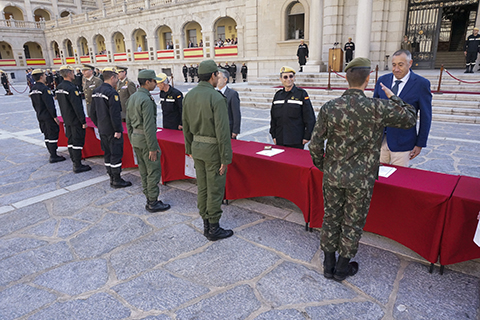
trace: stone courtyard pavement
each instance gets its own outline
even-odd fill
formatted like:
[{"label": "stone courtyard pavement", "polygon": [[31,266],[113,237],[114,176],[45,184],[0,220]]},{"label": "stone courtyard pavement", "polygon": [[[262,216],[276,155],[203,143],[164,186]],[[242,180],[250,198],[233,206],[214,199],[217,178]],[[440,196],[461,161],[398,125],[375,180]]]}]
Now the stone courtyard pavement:
[{"label": "stone courtyard pavement", "polygon": [[[437,267],[431,275],[425,260],[396,242],[368,233],[364,235],[356,259],[360,265],[359,274],[340,283],[325,279],[321,265],[322,254],[319,250],[319,231],[304,232],[302,213],[290,202],[273,198],[235,200],[223,206],[222,226],[233,229],[236,235],[226,240],[210,243],[202,234],[202,222],[196,210],[196,185],[191,181],[175,181],[161,187],[162,199],[173,207],[164,213],[151,214],[144,209],[145,199],[141,190],[138,169],[124,170],[124,178],[133,182],[132,188],[111,189],[101,158],[86,159],[93,169],[87,173],[73,174],[70,160],[55,164],[50,164],[28,95],[0,97],[0,319],[169,319],[256,319],[260,320],[339,319],[480,319],[480,262],[472,261],[446,267],[444,275],[440,275]],[[478,147],[480,127],[437,123],[433,128],[431,144],[414,165],[420,168],[457,174],[480,176]],[[257,129],[267,125],[263,110],[245,109],[242,127],[243,139],[267,142],[268,131]],[[446,140],[441,135],[452,128],[454,137]],[[60,153],[68,157],[64,147]]]}]

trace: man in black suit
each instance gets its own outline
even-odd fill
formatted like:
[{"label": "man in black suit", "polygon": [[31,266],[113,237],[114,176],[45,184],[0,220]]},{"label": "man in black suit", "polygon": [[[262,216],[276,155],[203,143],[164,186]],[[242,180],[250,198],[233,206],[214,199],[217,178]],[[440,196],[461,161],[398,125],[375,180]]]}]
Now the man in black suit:
[{"label": "man in black suit", "polygon": [[227,102],[229,119],[231,138],[235,140],[240,132],[241,119],[240,104],[239,93],[232,89],[227,86],[230,74],[229,71],[223,69],[219,69],[217,88],[227,99]]}]

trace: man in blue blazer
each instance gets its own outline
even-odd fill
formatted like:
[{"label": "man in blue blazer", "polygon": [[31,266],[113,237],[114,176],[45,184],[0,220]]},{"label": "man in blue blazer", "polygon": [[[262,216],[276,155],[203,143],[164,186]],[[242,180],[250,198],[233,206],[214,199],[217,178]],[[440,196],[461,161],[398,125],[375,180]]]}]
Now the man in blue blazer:
[{"label": "man in blue blazer", "polygon": [[413,62],[411,57],[411,53],[407,50],[397,50],[392,57],[392,73],[381,76],[377,81],[374,92],[374,97],[379,98],[387,99],[385,94],[380,85],[381,82],[403,100],[415,107],[417,114],[420,112],[420,124],[418,130],[416,126],[410,129],[401,129],[389,127],[385,128],[385,134],[382,143],[380,162],[390,164],[401,166],[408,166],[409,161],[415,158],[421,151],[423,147],[426,147],[432,119],[432,97],[429,80],[422,77],[410,70]]}]

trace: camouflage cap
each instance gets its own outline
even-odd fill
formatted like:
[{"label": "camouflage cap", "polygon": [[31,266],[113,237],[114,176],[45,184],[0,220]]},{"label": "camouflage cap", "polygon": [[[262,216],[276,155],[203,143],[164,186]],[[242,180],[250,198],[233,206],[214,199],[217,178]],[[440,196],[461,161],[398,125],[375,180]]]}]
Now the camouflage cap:
[{"label": "camouflage cap", "polygon": [[32,75],[37,74],[42,74],[45,72],[41,69],[36,69],[32,71]]},{"label": "camouflage cap", "polygon": [[198,69],[198,74],[206,74],[213,73],[218,71],[218,67],[216,63],[213,60],[209,59],[211,60],[206,60],[201,62]]},{"label": "camouflage cap", "polygon": [[350,69],[359,68],[370,69],[371,67],[371,61],[367,58],[358,57],[358,58],[353,59],[346,67],[344,71],[346,72],[346,71]]},{"label": "camouflage cap", "polygon": [[154,70],[144,69],[146,70],[141,70],[138,74],[138,79],[148,79],[161,80],[161,79],[157,77]]},{"label": "camouflage cap", "polygon": [[292,68],[287,66],[283,66],[280,70],[280,74],[285,73],[290,73],[290,72],[295,74],[295,70]]}]

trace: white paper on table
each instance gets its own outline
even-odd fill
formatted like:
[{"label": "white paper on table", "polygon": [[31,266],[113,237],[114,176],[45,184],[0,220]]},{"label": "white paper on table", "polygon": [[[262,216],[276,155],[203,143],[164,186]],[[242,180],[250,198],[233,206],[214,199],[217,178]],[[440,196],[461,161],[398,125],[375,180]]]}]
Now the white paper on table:
[{"label": "white paper on table", "polygon": [[379,169],[379,176],[382,177],[387,178],[397,170],[396,168],[392,167],[380,166]]},{"label": "white paper on table", "polygon": [[98,128],[94,127],[94,132],[97,139],[100,140],[100,136],[99,133]]},{"label": "white paper on table", "polygon": [[476,230],[473,241],[474,241],[476,245],[480,247],[480,219],[479,222],[478,222]]},{"label": "white paper on table", "polygon": [[269,150],[263,150],[256,153],[257,154],[271,157],[278,154],[283,152],[286,150],[282,149],[279,149],[273,148]]},{"label": "white paper on table", "polygon": [[196,171],[194,166],[194,162],[193,158],[189,157],[190,156],[185,155],[185,175],[192,178],[196,178]]},{"label": "white paper on table", "polygon": [[155,132],[161,132],[163,130],[161,128],[157,128],[157,131]]}]

